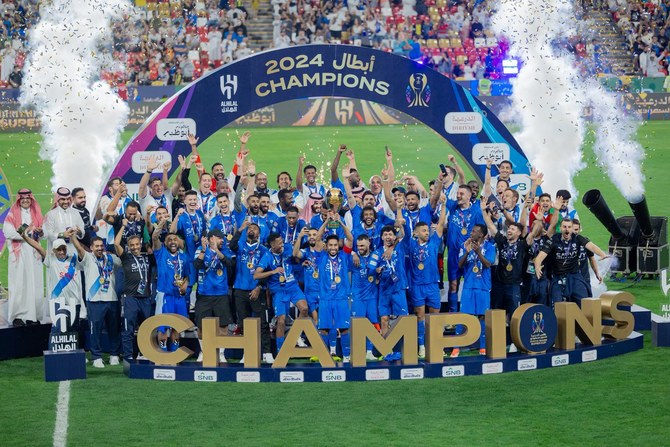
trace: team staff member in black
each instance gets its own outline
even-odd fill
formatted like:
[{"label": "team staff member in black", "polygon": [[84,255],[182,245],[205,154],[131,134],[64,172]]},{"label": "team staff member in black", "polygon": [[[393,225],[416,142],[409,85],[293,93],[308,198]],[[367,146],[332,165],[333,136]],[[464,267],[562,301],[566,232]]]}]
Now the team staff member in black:
[{"label": "team staff member in black", "polygon": [[124,274],[124,283],[121,298],[123,325],[121,329],[122,355],[125,360],[129,361],[133,360],[133,341],[136,329],[141,325],[144,320],[152,316],[151,289],[151,275],[155,262],[152,256],[142,253],[142,241],[140,235],[132,235],[127,238],[127,252],[122,245],[125,231],[129,223],[127,219],[123,219],[119,231],[117,231],[114,243],[115,252],[121,261]]},{"label": "team staff member in black", "polygon": [[[224,235],[219,229],[212,229],[202,240],[202,247],[196,251],[193,263],[196,270],[198,284],[194,311],[200,339],[202,336],[202,319],[206,317],[219,317],[219,326],[223,329],[223,335],[228,335],[228,325],[233,323],[227,274],[227,266],[233,262],[231,254],[224,247]],[[220,350],[219,355],[220,362],[225,362],[224,350]],[[202,361],[200,355],[197,361]]]},{"label": "team staff member in black", "polygon": [[[495,273],[497,282],[501,286],[492,288],[492,308],[506,310],[508,320],[520,303],[522,281],[525,270],[525,260],[529,246],[532,242],[532,236],[526,234],[527,230],[523,224],[516,222],[508,222],[507,230],[505,235],[498,231],[498,227],[492,220],[488,211],[486,201],[482,199],[481,204],[483,217],[489,232],[493,237],[498,250],[498,263]],[[522,222],[526,221],[528,207],[525,205],[520,220]]]},{"label": "team staff member in black", "polygon": [[553,236],[549,244],[545,245],[534,261],[536,275],[539,279],[543,272],[542,262],[549,256],[552,275],[550,290],[551,304],[562,301],[570,301],[580,304],[581,299],[589,296],[586,282],[580,270],[579,259],[581,247],[591,251],[598,255],[601,260],[610,257],[587,238],[573,232],[573,220],[565,219],[561,222],[560,229],[561,233]]}]

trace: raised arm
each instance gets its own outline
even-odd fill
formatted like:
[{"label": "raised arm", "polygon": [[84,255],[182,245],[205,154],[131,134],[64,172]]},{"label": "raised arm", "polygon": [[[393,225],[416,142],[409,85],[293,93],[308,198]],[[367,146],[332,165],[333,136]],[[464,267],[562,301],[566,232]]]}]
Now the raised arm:
[{"label": "raised arm", "polygon": [[[435,180],[433,191],[429,199],[429,203],[432,210],[435,210],[441,198],[443,189],[442,185],[443,185],[441,176],[441,172],[437,180]],[[446,195],[445,198],[446,200]]]},{"label": "raised arm", "polygon": [[164,227],[165,227],[166,221],[167,220],[160,220],[155,227],[154,231],[152,234],[152,247],[154,251],[158,250],[162,247],[162,243],[160,240],[160,236]]},{"label": "raised arm", "polygon": [[73,244],[77,252],[78,256],[80,260],[84,260],[83,259],[86,253],[86,251],[81,243],[77,237],[74,237],[75,234],[73,229],[68,229],[64,234],[65,237],[68,237]]},{"label": "raised arm", "polygon": [[457,185],[462,185],[466,183],[465,174],[464,170],[462,168],[458,163],[456,158],[454,155],[450,154],[448,158],[454,169],[456,170],[458,178],[458,182]]},{"label": "raised arm", "polygon": [[303,154],[302,153],[299,157],[298,161],[298,165],[296,179],[296,187],[300,193],[302,193],[303,187],[303,167],[305,160],[305,155]]},{"label": "raised arm", "polygon": [[35,229],[33,225],[30,225],[27,229],[20,234],[23,240],[39,253],[43,260],[46,258],[46,251],[39,243],[29,236],[29,233],[32,233]]},{"label": "raised arm", "polygon": [[331,182],[336,182],[339,180],[339,176],[338,172],[340,160],[342,155],[347,149],[346,145],[341,144],[338,149],[336,153],[333,161],[330,168]]},{"label": "raised arm", "polygon": [[[441,206],[439,218],[436,227],[436,233],[440,238],[442,237],[446,220],[446,197],[441,197],[440,202]],[[435,188],[436,190],[439,188]]]},{"label": "raised arm", "polygon": [[554,203],[554,205],[551,211],[552,216],[547,231],[547,236],[551,238],[556,232],[557,227],[560,216],[560,210],[562,207],[563,200],[561,197],[557,197]]},{"label": "raised arm", "polygon": [[166,191],[170,190],[169,187],[169,181],[168,172],[171,166],[171,162],[167,162],[162,165],[162,181],[163,189]]},{"label": "raised arm", "polygon": [[124,254],[124,249],[121,243],[125,229],[128,223],[128,220],[124,218],[122,221],[122,224],[114,239],[114,245],[115,251],[117,256],[120,257]]},{"label": "raised arm", "polygon": [[486,199],[482,199],[480,202],[481,209],[483,218],[485,222],[490,235],[493,237],[498,233],[498,229],[491,219],[490,215],[488,211]]},{"label": "raised arm", "polygon": [[121,184],[117,192],[112,198],[112,199],[107,207],[105,215],[107,215],[107,213],[112,213],[116,214],[116,210],[118,206],[120,200],[123,194],[127,191],[127,186],[126,188],[125,184]]},{"label": "raised arm", "polygon": [[156,156],[151,156],[147,163],[147,170],[143,175],[140,181],[138,188],[138,195],[140,199],[144,199],[147,195],[148,192],[147,187],[153,171],[159,167],[158,162]]},{"label": "raised arm", "polygon": [[492,162],[489,158],[486,161],[486,167],[484,183],[483,192],[483,197],[487,199],[491,196],[492,193],[491,188],[491,168]]},{"label": "raised arm", "polygon": [[522,235],[524,238],[528,233],[528,214],[533,204],[533,199],[528,195],[523,205],[523,208],[521,213],[519,222],[523,225],[524,229]]},{"label": "raised arm", "polygon": [[300,231],[297,238],[296,239],[293,244],[293,250],[292,254],[295,259],[297,260],[301,260],[303,256],[302,257],[301,248],[301,244],[303,239],[308,233],[307,227],[303,227]]}]

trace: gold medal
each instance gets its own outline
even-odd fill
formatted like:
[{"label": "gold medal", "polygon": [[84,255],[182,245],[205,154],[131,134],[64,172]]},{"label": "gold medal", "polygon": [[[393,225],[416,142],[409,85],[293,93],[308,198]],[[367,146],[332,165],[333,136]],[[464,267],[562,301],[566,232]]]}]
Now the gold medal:
[{"label": "gold medal", "polygon": [[248,269],[253,269],[254,267],[254,266],[253,262],[248,262],[247,265]]},{"label": "gold medal", "polygon": [[105,283],[105,279],[102,277],[100,277],[99,282],[100,284],[104,284]]},{"label": "gold medal", "polygon": [[226,236],[228,241],[232,240],[233,236],[232,234],[229,234]]},{"label": "gold medal", "polygon": [[318,271],[314,271],[312,275],[312,276],[314,279],[318,279],[319,278],[319,274]]},{"label": "gold medal", "polygon": [[368,278],[367,278],[370,283],[374,282],[374,277],[372,276],[368,276]]},{"label": "gold medal", "polygon": [[223,275],[223,271],[222,269],[218,269],[216,272],[217,276],[221,276]]},{"label": "gold medal", "polygon": [[513,270],[513,266],[510,264],[509,263],[506,267],[506,269],[509,273],[510,272]]},{"label": "gold medal", "polygon": [[478,273],[479,272],[479,268],[476,266],[475,265],[472,269],[472,270],[474,273]]},{"label": "gold medal", "polygon": [[280,283],[284,283],[286,280],[285,276],[281,275],[279,277],[279,281]]},{"label": "gold medal", "polygon": [[423,270],[424,269],[424,265],[423,263],[419,263],[417,267],[418,267],[419,270]]},{"label": "gold medal", "polygon": [[341,282],[341,278],[339,276],[335,276],[334,278],[334,282],[337,284],[339,284]]},{"label": "gold medal", "polygon": [[461,234],[463,235],[467,235],[467,227],[466,229],[465,227],[461,229]]}]

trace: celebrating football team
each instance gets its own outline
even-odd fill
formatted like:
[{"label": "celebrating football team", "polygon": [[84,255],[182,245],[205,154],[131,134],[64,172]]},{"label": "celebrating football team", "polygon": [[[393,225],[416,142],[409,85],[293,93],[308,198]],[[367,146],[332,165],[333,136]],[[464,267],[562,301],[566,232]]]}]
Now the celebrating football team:
[{"label": "celebrating football team", "polygon": [[[261,321],[262,362],[272,363],[296,317],[311,318],[334,359],[349,362],[351,318],[366,317],[385,337],[399,316],[416,314],[419,358],[425,356],[425,314],[462,311],[476,316],[483,322],[478,354],[486,354],[483,320],[487,309],[503,309],[509,318],[519,305],[527,302],[549,305],[562,301],[579,302],[591,294],[591,276],[602,281],[595,258],[608,256],[581,233],[576,213],[568,207],[570,192],[560,189],[554,197],[542,192],[543,174],[533,169],[527,182],[517,180],[511,161],[487,162],[484,185],[466,177],[454,156],[435,166],[435,175],[424,183],[414,175],[397,176],[392,151],[386,147],[383,169],[379,173],[359,172],[354,151],[343,144],[334,153],[326,186],[317,181],[317,168],[298,156],[295,183],[290,171],[257,172],[248,145],[250,133],[240,135],[240,146],[229,172],[223,163],[214,163],[209,172],[201,162],[197,137],[189,134],[190,156],[179,156],[179,169],[170,185],[169,168],[152,156],[140,181],[137,201],[131,198],[123,178],[111,178],[94,217],[85,209],[86,195],[83,189],[57,188],[53,208],[43,216],[31,190],[21,189],[2,229],[10,243],[9,271],[10,319],[14,326],[37,324],[45,314],[41,263],[46,267],[47,300],[59,300],[76,311],[74,321],[89,325],[92,366],[104,368],[103,348],[111,365],[137,357],[133,338],[140,324],[153,314],[174,313],[193,318],[198,338],[203,318],[217,317],[224,334],[240,335],[245,318],[258,317]],[[157,344],[167,352],[179,348],[180,334],[165,326],[157,331]],[[376,361],[378,353],[368,343],[366,359]],[[444,354],[458,358],[465,346]],[[386,360],[399,359],[399,352],[385,356]],[[108,341],[103,344],[102,332],[107,331]],[[227,361],[222,349],[218,360]],[[39,242],[47,239],[46,250]]]}]

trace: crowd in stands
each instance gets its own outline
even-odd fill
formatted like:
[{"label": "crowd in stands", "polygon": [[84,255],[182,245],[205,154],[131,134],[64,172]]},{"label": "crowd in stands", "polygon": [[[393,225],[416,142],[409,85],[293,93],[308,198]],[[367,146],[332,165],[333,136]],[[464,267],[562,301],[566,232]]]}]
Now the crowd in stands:
[{"label": "crowd in stands", "polygon": [[646,1],[630,0],[608,0],[607,7],[611,13],[613,19],[621,31],[625,35],[634,59],[634,67],[637,73],[643,76],[656,77],[667,76],[670,62],[670,51],[668,45],[670,41],[670,0],[650,0]]}]

